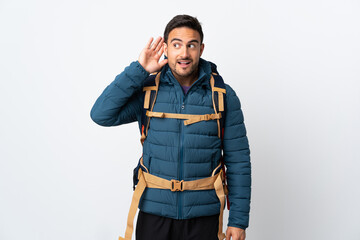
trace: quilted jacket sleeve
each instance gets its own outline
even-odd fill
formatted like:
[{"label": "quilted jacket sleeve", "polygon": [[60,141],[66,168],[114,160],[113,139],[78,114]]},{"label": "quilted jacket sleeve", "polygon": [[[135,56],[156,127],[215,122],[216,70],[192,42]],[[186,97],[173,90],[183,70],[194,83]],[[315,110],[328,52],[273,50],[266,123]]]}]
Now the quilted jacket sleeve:
[{"label": "quilted jacket sleeve", "polygon": [[234,90],[228,85],[226,85],[226,92],[227,90],[226,98],[227,100],[224,136],[224,159],[227,170],[227,177],[229,193],[230,209],[228,222],[228,226],[236,227],[244,229],[248,228],[250,207],[251,187],[251,171],[250,152],[243,115],[240,102]]},{"label": "quilted jacket sleeve", "polygon": [[131,63],[123,72],[116,76],[114,81],[109,85],[105,89],[100,96],[99,96],[91,110],[90,116],[94,122],[102,126],[114,126],[133,122],[137,120],[140,122],[142,106],[142,89],[143,83],[149,74],[141,65],[138,61]]}]

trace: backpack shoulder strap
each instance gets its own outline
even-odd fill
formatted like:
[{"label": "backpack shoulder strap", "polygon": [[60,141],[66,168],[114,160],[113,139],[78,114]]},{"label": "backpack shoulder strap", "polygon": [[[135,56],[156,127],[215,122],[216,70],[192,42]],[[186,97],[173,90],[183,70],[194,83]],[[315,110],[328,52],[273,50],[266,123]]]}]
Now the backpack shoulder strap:
[{"label": "backpack shoulder strap", "polygon": [[147,116],[146,113],[148,110],[152,111],[156,98],[158,90],[160,79],[161,72],[157,72],[152,74],[145,80],[143,85],[144,103],[142,108],[141,127],[141,144],[144,144],[143,143],[146,138],[149,126],[150,121],[150,117]]},{"label": "backpack shoulder strap", "polygon": [[[218,74],[215,64],[210,62],[212,71],[212,77],[211,85],[213,97],[213,102],[215,113],[220,112],[222,117],[218,120],[219,134],[220,139],[221,137],[221,148],[223,149],[224,145],[223,143],[226,114],[226,89],[225,84],[222,77]],[[224,159],[224,155],[222,153],[220,161],[221,163],[221,168],[223,171],[223,181],[225,194],[227,199],[226,204],[229,211],[230,209],[230,204],[228,195],[227,182],[226,172]]]},{"label": "backpack shoulder strap", "polygon": [[219,75],[216,69],[216,65],[215,64],[210,62],[212,71],[210,82],[212,93],[213,104],[215,113],[221,113],[221,118],[217,120],[218,122],[218,135],[221,140],[223,140],[226,111],[226,95],[225,97],[226,91],[225,84],[222,77]]}]

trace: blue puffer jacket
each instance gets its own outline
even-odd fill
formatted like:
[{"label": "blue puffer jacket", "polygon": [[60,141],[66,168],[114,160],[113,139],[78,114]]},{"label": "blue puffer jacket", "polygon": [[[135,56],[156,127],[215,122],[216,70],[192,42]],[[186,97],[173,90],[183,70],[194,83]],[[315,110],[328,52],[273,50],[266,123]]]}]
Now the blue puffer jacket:
[{"label": "blue puffer jacket", "polygon": [[[173,179],[189,181],[211,176],[213,169],[218,165],[221,154],[221,141],[218,137],[218,128],[216,120],[204,121],[185,126],[182,119],[156,118],[151,118],[148,134],[143,146],[143,155],[144,165],[149,169],[150,173],[169,180]],[[226,84],[226,117],[224,135],[224,156],[227,172],[230,206],[228,226],[238,227],[244,229],[248,227],[250,206],[251,184],[251,175],[250,152],[240,102],[234,91],[229,85]],[[103,92],[94,105],[91,111],[91,118],[98,124],[104,126],[114,126],[138,121],[140,130],[143,101],[142,92],[143,81],[150,75],[137,61],[130,64]],[[208,61],[200,58],[199,69],[199,78],[191,87],[185,96],[180,84],[173,75],[167,64],[162,70],[157,98],[153,111],[158,112],[190,114],[203,114],[214,113],[210,83],[211,67]],[[172,192],[168,190],[147,188],[142,197],[139,208],[144,212],[176,219],[187,219],[200,216],[207,216],[218,214],[220,209],[219,201],[214,190]],[[134,167],[138,158],[134,156]]]}]

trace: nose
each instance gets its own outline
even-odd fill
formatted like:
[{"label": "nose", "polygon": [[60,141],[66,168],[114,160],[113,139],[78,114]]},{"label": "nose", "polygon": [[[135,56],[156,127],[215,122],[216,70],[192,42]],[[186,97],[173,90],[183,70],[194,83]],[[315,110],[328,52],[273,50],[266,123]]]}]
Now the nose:
[{"label": "nose", "polygon": [[184,59],[189,57],[189,51],[187,47],[185,46],[184,46],[181,53],[181,57]]}]

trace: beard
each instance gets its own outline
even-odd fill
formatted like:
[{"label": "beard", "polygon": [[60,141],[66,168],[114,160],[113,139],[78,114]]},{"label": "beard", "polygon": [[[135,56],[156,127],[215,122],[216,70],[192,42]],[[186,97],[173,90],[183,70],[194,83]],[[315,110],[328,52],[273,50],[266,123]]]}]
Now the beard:
[{"label": "beard", "polygon": [[170,67],[174,75],[179,77],[184,78],[190,77],[196,75],[198,70],[198,62],[194,63],[195,62],[191,61],[190,66],[184,70],[180,65],[179,67],[178,60],[174,65]]}]

